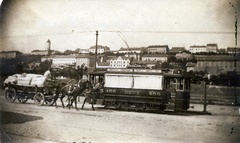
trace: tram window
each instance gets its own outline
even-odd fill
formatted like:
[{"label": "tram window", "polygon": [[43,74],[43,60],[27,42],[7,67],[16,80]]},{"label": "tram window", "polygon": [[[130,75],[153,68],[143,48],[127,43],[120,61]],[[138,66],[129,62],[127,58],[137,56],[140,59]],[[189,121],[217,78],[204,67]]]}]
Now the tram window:
[{"label": "tram window", "polygon": [[164,82],[165,86],[163,86],[167,89],[183,90],[190,90],[190,79],[188,78],[178,78],[174,77],[176,78],[166,78],[165,80],[165,84]]},{"label": "tram window", "polygon": [[176,83],[175,89],[178,90],[183,90],[184,84],[183,83],[183,79],[177,78],[175,79]]}]

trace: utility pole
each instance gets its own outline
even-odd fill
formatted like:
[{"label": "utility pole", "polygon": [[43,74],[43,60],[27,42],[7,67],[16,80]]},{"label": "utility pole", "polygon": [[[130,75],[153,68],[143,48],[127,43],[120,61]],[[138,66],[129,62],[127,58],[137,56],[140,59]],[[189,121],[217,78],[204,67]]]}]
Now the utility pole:
[{"label": "utility pole", "polygon": [[[232,4],[230,3],[232,2],[228,3],[234,8],[235,12],[235,41],[234,56],[234,74],[236,74],[237,62],[237,58],[236,60],[237,54],[237,26],[238,22],[237,15],[237,11],[236,7]],[[237,104],[236,90],[236,86],[234,83],[234,92],[235,100],[235,104]]]},{"label": "utility pole", "polygon": [[95,60],[94,71],[96,71],[96,67],[97,59],[97,53],[98,39],[98,31],[96,31],[96,41],[95,54]]},{"label": "utility pole", "polygon": [[207,83],[208,77],[206,73],[203,78],[204,82],[204,99],[203,112],[205,112],[206,114],[207,110]]}]

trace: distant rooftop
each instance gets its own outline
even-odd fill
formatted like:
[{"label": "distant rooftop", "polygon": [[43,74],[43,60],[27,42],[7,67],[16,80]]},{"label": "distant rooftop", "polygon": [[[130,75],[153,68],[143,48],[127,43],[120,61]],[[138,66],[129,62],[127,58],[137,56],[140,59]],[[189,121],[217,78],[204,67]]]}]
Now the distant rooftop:
[{"label": "distant rooftop", "polygon": [[141,57],[168,57],[170,55],[164,54],[146,54]]},{"label": "distant rooftop", "polygon": [[159,48],[168,47],[168,45],[152,45],[148,46],[148,48]]}]

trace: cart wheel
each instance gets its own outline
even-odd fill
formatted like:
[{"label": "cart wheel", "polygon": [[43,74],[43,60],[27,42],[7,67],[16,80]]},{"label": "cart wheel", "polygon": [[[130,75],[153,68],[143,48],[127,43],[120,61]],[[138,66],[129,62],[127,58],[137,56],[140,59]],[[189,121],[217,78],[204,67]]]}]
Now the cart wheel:
[{"label": "cart wheel", "polygon": [[50,96],[46,99],[45,100],[46,105],[51,106],[54,104],[54,98],[52,98],[56,95],[51,95],[51,98]]},{"label": "cart wheel", "polygon": [[13,103],[16,99],[16,90],[13,88],[11,87],[7,88],[9,87],[5,88],[5,97],[8,102]]},{"label": "cart wheel", "polygon": [[40,106],[44,104],[44,95],[42,93],[38,92],[34,95],[34,97],[33,98],[36,105],[39,106]]},{"label": "cart wheel", "polygon": [[19,102],[23,104],[27,102],[28,98],[27,100],[27,96],[22,97],[20,96],[19,95],[18,100]]}]

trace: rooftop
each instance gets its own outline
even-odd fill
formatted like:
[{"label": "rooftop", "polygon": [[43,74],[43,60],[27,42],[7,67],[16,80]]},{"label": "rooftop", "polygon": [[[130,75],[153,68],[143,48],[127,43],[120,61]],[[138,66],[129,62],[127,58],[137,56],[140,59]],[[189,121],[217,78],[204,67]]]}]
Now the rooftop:
[{"label": "rooftop", "polygon": [[169,46],[167,45],[152,45],[148,46],[148,48],[165,48]]},{"label": "rooftop", "polygon": [[164,54],[146,54],[141,57],[168,57],[170,55]]},{"label": "rooftop", "polygon": [[[199,61],[234,61],[235,59],[235,57],[231,55],[195,55],[196,60]],[[240,61],[240,56],[236,56],[236,60],[239,61]]]}]

